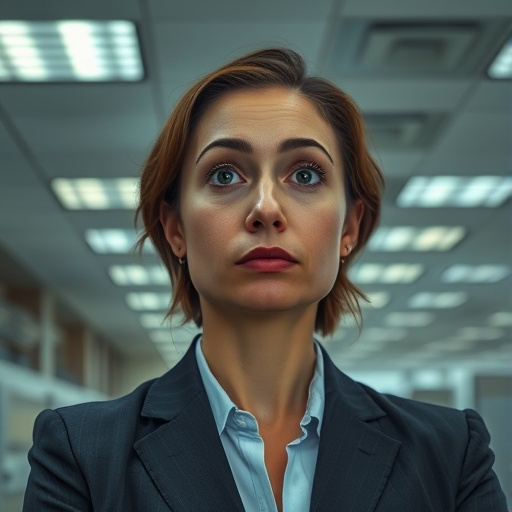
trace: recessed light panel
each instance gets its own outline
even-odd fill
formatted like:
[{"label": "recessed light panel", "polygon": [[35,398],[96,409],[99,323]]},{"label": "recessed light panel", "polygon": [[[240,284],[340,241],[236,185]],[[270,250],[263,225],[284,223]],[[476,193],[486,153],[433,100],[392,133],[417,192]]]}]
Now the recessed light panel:
[{"label": "recessed light panel", "polygon": [[169,328],[169,323],[168,318],[165,317],[165,313],[161,312],[162,313],[144,313],[140,315],[140,322],[142,326],[147,329],[161,329],[165,327]]},{"label": "recessed light panel", "polygon": [[[127,254],[133,252],[137,239],[137,233],[132,229],[90,229],[85,231],[85,238],[87,243],[94,252],[100,254]],[[149,253],[155,252],[152,244],[147,241],[143,247],[143,251]]]},{"label": "recessed light panel", "polygon": [[9,82],[73,82],[140,81],[144,76],[144,72],[135,25],[131,22],[122,20],[97,21],[79,20],[60,20],[56,21],[0,21],[0,81]]},{"label": "recessed light panel", "polygon": [[386,324],[392,327],[424,327],[431,324],[434,321],[435,317],[432,313],[426,312],[394,312],[387,315],[385,320]]},{"label": "recessed light panel", "polygon": [[465,228],[459,226],[453,227],[433,226],[420,228],[409,226],[398,226],[394,227],[380,227],[372,236],[368,244],[368,248],[373,251],[383,251],[387,252],[404,251],[448,251],[463,238],[466,232]]},{"label": "recessed light panel", "polygon": [[361,307],[371,309],[376,308],[380,308],[384,307],[389,303],[390,299],[390,294],[386,292],[382,291],[378,291],[376,292],[367,292],[366,294],[370,302],[368,303],[364,300],[360,302]]},{"label": "recessed light panel", "polygon": [[[374,327],[369,327],[364,330],[362,335],[364,343],[361,347],[359,342],[351,346],[351,349],[357,350],[360,348],[365,351],[365,346],[370,346],[375,347],[375,343],[380,343],[398,341],[405,339],[407,332],[404,328]],[[377,349],[381,349],[381,347],[377,345]]]},{"label": "recessed light panel", "polygon": [[499,281],[510,275],[511,271],[510,267],[506,265],[469,265],[457,264],[446,269],[441,276],[442,281],[446,283],[494,283]]},{"label": "recessed light panel", "polygon": [[488,76],[493,79],[512,79],[512,36],[506,42],[491,64],[488,70]]},{"label": "recessed light panel", "polygon": [[467,177],[453,176],[437,176],[433,177],[421,176],[411,177],[397,198],[397,204],[401,207],[418,207],[431,208],[454,207],[466,207],[470,208],[481,207],[498,207],[512,196],[512,177],[504,176],[484,176]]},{"label": "recessed light panel", "polygon": [[108,272],[112,280],[117,285],[121,286],[166,285],[170,285],[170,282],[168,274],[162,266],[158,265],[151,266],[133,265],[114,265],[109,268]]},{"label": "recessed light panel", "polygon": [[161,330],[154,330],[150,332],[149,331],[149,336],[152,341],[156,344],[169,344],[171,347],[172,341],[169,331],[170,330],[159,329]]},{"label": "recessed light panel", "polygon": [[165,310],[169,307],[170,301],[170,293],[155,293],[145,292],[141,293],[135,292],[131,292],[126,295],[126,301],[129,307],[134,310]]},{"label": "recessed light panel", "polygon": [[101,179],[95,178],[88,178],[72,179],[58,178],[51,181],[51,188],[64,208],[71,210],[97,210],[120,209],[135,209],[137,202],[137,193],[138,179],[134,178]]},{"label": "recessed light panel", "polygon": [[392,264],[388,265],[367,263],[354,268],[350,273],[356,283],[365,284],[375,283],[390,284],[402,284],[411,283],[417,280],[423,272],[424,268],[422,264]]},{"label": "recessed light panel", "polygon": [[488,322],[491,326],[496,327],[512,327],[512,312],[503,311],[494,313],[488,318]]},{"label": "recessed light panel", "polygon": [[468,297],[467,293],[461,292],[443,292],[439,293],[421,292],[410,297],[408,301],[408,306],[412,308],[421,309],[435,308],[436,309],[452,308],[460,306],[467,301]]},{"label": "recessed light panel", "polygon": [[490,341],[498,339],[504,336],[504,332],[502,329],[494,327],[463,327],[458,330],[456,334],[456,338],[465,340],[484,341]]},{"label": "recessed light panel", "polygon": [[169,327],[156,329],[149,331],[149,335],[153,342],[157,344],[165,344],[179,348],[188,347],[196,335],[200,333],[200,329],[193,325],[189,324],[187,325],[170,329]]}]

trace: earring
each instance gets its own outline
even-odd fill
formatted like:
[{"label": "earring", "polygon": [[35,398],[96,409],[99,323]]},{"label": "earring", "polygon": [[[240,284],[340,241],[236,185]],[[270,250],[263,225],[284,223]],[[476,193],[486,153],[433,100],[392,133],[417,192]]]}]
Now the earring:
[{"label": "earring", "polygon": [[[185,256],[184,258],[180,258],[178,255],[178,260],[180,265],[184,265],[186,260],[185,261]],[[178,254],[181,253],[181,247],[178,247],[176,250],[176,251]]]}]

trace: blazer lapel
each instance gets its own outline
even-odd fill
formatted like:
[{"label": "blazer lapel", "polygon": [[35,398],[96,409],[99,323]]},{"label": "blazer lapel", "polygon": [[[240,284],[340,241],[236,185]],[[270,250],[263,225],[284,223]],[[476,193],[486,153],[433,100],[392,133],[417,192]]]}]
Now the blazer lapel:
[{"label": "blazer lapel", "polygon": [[386,415],[365,392],[360,386],[337,369],[324,351],[326,400],[321,432],[319,450],[313,486],[310,510],[316,512],[338,510],[346,512],[370,512],[374,511],[384,488],[401,443],[378,430],[376,419]]},{"label": "blazer lapel", "polygon": [[143,464],[172,511],[177,512],[192,512],[209,511],[244,512],[243,506],[230,467],[217,431],[212,411],[198,371],[194,350],[195,341],[184,357],[177,366],[154,383],[148,393],[141,416],[164,419],[166,422],[150,434],[135,443],[135,448]]}]

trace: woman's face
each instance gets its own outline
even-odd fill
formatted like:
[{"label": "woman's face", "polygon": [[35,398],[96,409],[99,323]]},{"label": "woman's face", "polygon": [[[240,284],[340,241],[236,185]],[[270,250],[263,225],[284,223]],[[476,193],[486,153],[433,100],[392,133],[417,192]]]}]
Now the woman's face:
[{"label": "woman's face", "polygon": [[226,94],[212,104],[199,122],[191,139],[182,171],[179,215],[167,206],[162,207],[161,219],[168,240],[177,256],[186,258],[191,279],[200,296],[201,306],[233,311],[285,311],[299,308],[316,308],[318,303],[333,288],[341,258],[347,255],[346,245],[356,242],[362,204],[356,203],[348,214],[345,197],[342,160],[335,133],[307,98],[289,89],[276,87],[260,90],[243,90]]}]

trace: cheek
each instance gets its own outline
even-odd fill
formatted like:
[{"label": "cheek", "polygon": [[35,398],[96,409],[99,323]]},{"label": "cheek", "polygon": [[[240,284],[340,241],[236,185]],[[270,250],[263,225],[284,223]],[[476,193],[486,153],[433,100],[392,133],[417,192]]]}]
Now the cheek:
[{"label": "cheek", "polygon": [[185,227],[185,235],[187,246],[187,255],[190,265],[198,264],[203,266],[205,261],[212,263],[212,260],[225,257],[225,250],[235,235],[234,228],[234,223],[237,216],[229,214],[229,209],[217,207],[218,206],[198,201],[190,202],[183,215],[186,220]]},{"label": "cheek", "polygon": [[343,212],[329,209],[323,211],[319,221],[310,226],[308,230],[311,234],[309,240],[309,246],[310,254],[315,255],[313,263],[315,272],[319,283],[329,291],[333,286],[337,276],[340,263],[340,247],[343,225]]},{"label": "cheek", "polygon": [[318,213],[314,220],[309,223],[308,232],[313,243],[322,249],[321,254],[328,258],[335,256],[339,256],[339,249],[343,226],[343,213],[335,208],[335,210],[326,208]]}]

